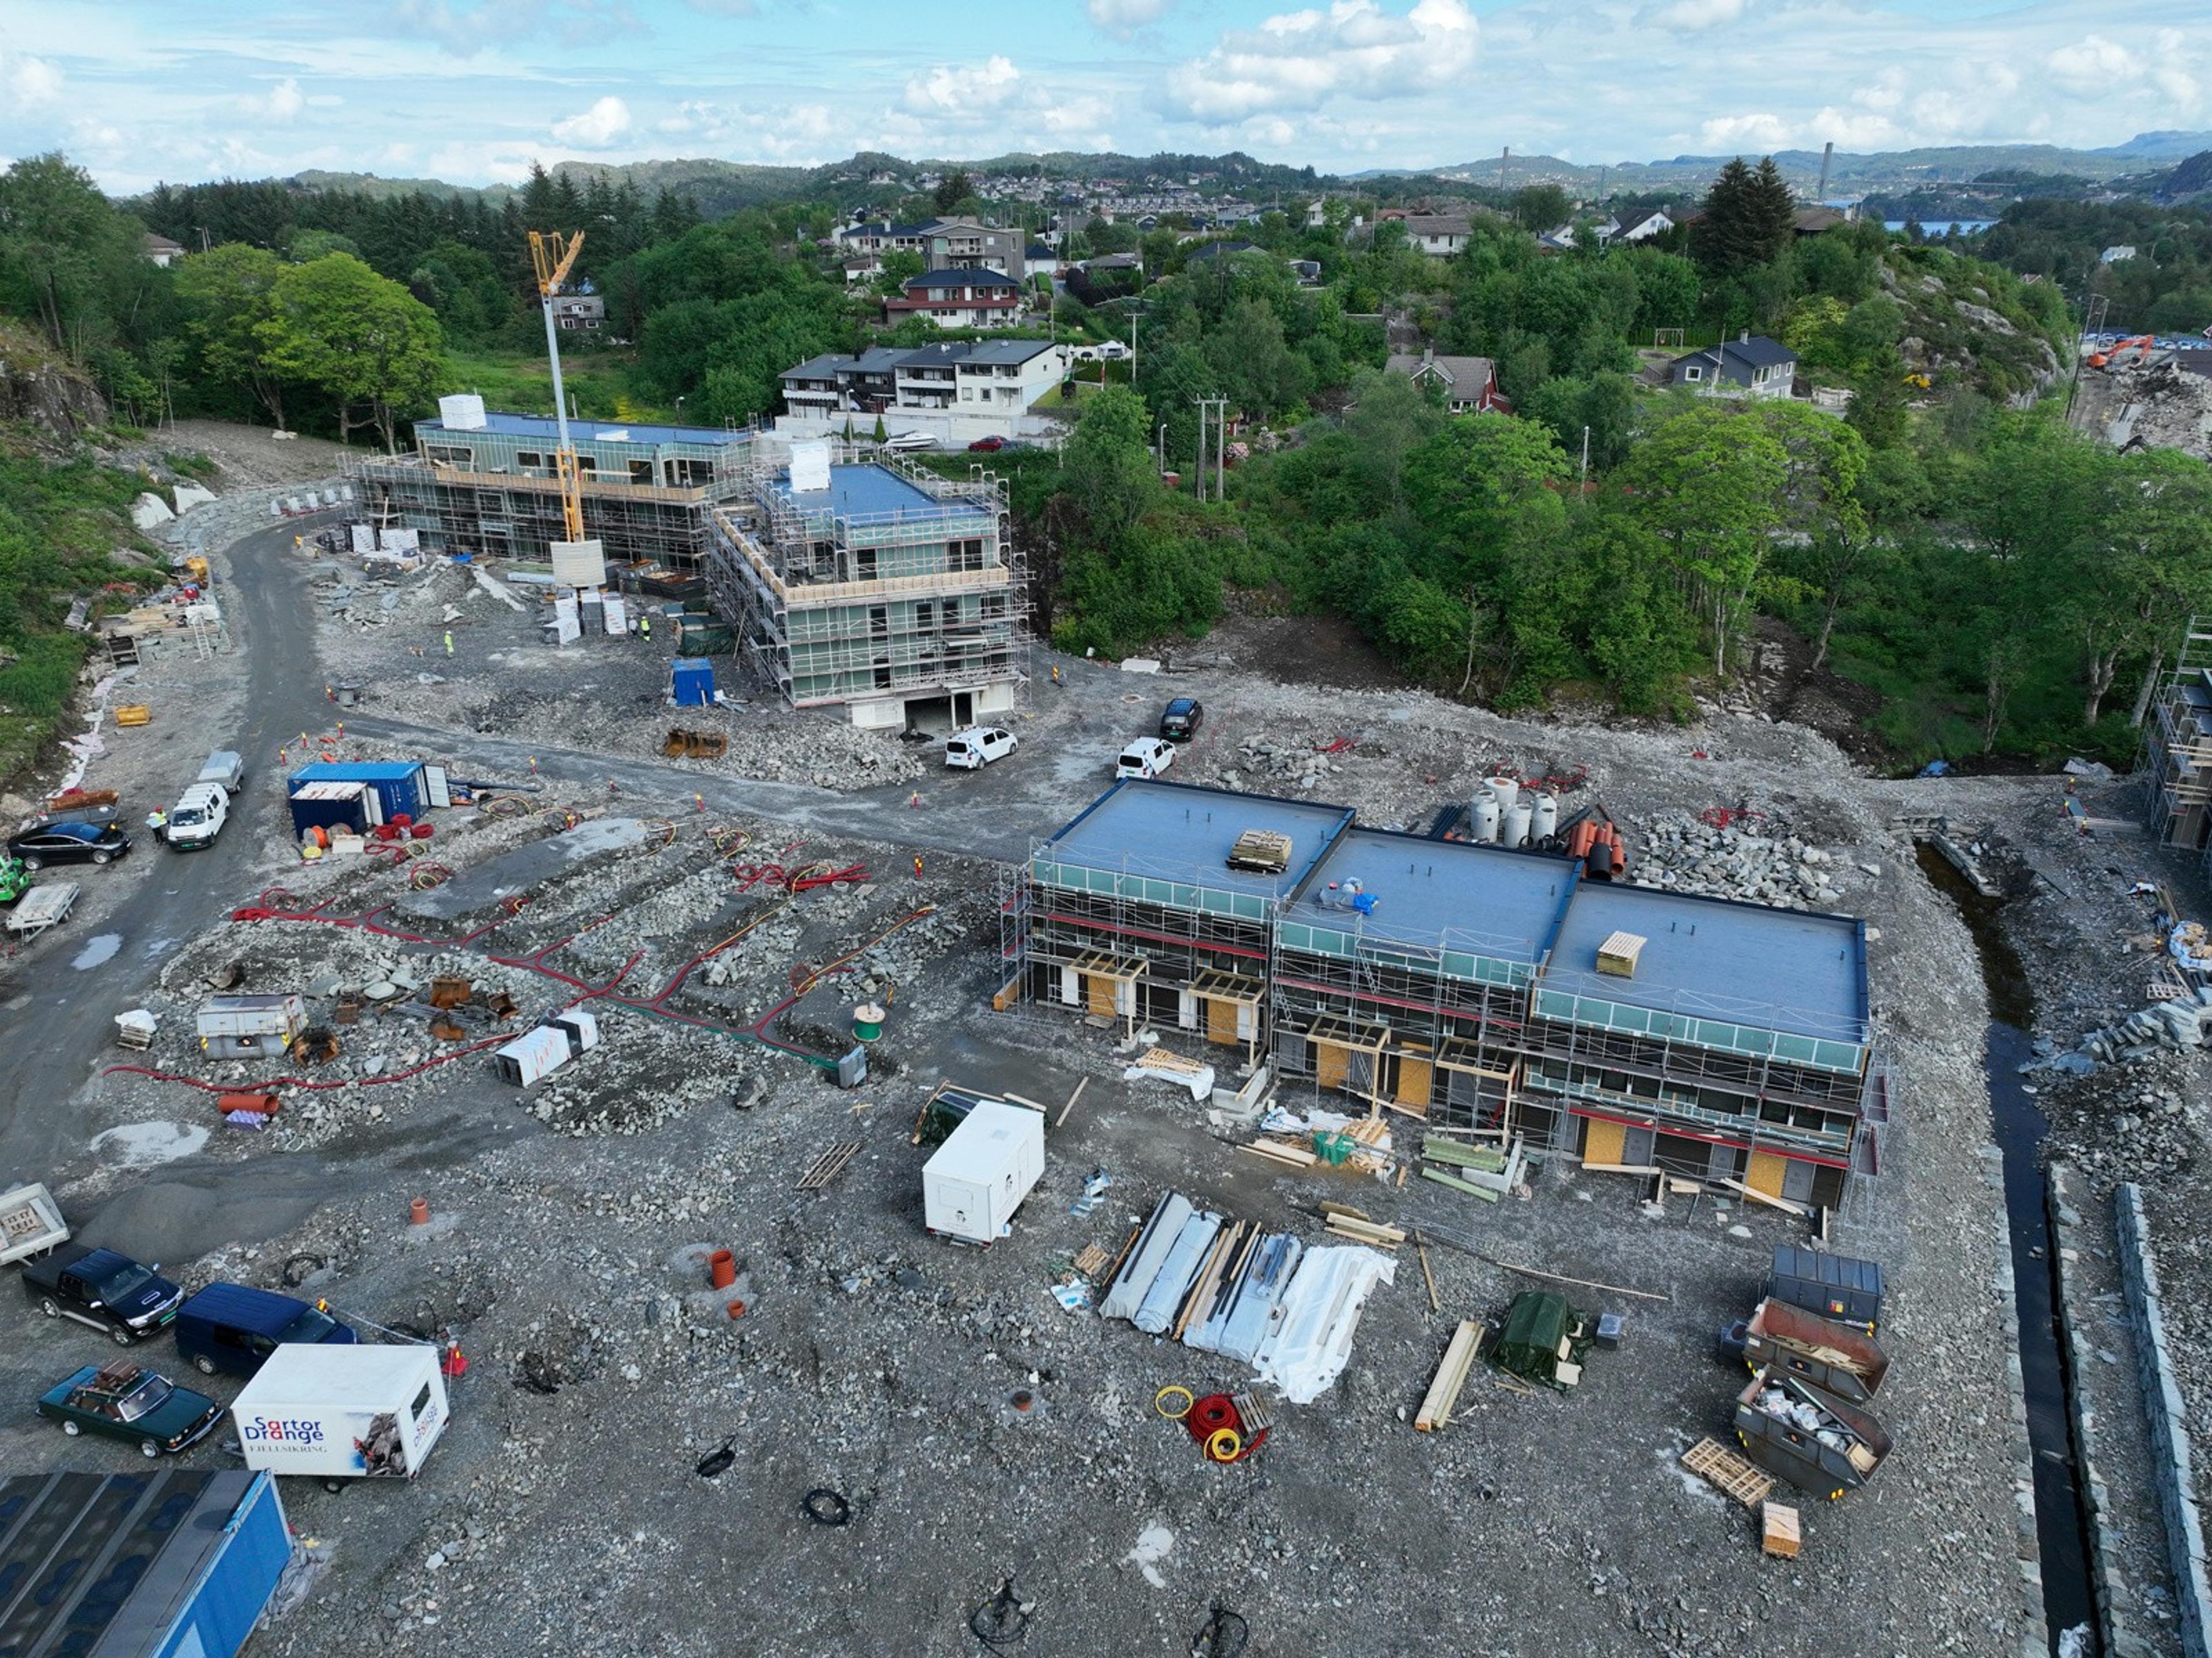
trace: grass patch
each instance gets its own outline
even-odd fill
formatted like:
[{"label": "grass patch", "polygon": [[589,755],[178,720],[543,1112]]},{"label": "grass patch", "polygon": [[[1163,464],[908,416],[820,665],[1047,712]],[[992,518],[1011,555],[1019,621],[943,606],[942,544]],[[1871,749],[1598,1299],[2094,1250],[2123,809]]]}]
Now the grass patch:
[{"label": "grass patch", "polygon": [[[633,353],[596,349],[562,356],[563,383],[580,419],[603,421],[676,422],[679,410],[660,403],[642,387]],[[553,410],[550,367],[543,355],[485,350],[451,350],[447,355],[455,386],[483,396],[489,408],[549,416]]]}]

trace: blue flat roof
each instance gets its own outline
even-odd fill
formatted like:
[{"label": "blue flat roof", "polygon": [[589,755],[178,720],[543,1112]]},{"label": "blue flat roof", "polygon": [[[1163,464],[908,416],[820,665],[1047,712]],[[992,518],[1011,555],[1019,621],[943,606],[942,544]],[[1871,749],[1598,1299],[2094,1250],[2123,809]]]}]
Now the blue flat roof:
[{"label": "blue flat roof", "polygon": [[[749,440],[750,432],[647,423],[570,420],[570,438],[574,444],[623,442],[651,446],[676,443],[717,446]],[[434,432],[464,440],[477,430],[510,436],[542,438],[557,442],[559,424],[554,416],[488,411],[483,428],[459,428],[447,432],[441,419],[432,417],[416,421],[416,433]]]},{"label": "blue flat roof", "polygon": [[[1352,820],[1351,809],[1155,780],[1122,779],[1054,835],[1038,855],[1054,861],[1273,897],[1293,891]],[[1292,845],[1288,867],[1279,875],[1230,869],[1225,860],[1238,835],[1253,829],[1288,835]]]},{"label": "blue flat roof", "polygon": [[[1446,945],[1514,963],[1537,964],[1551,949],[1577,884],[1580,864],[1559,856],[1353,827],[1340,836],[1284,918],[1356,932],[1358,936],[1431,949]],[[1372,912],[1361,918],[1340,899],[1342,882],[1357,878],[1365,895],[1376,900]]]},{"label": "blue flat roof", "polygon": [[292,774],[291,781],[373,781],[401,780],[412,777],[422,770],[422,762],[318,762],[304,766]]},{"label": "blue flat roof", "polygon": [[[1540,984],[1545,987],[1635,1007],[1690,1013],[1777,1031],[1854,1043],[1867,1041],[1868,1001],[1863,922],[1850,917],[1784,909],[1632,885],[1583,881],[1575,892]],[[1596,949],[1615,930],[1645,938],[1633,977],[1623,978],[1595,971]]]},{"label": "blue flat roof", "polygon": [[787,470],[769,484],[808,517],[827,515],[852,518],[897,514],[911,518],[982,519],[981,508],[960,501],[940,501],[916,484],[884,466],[865,463],[831,465],[830,487],[825,490],[799,492],[791,489]]}]

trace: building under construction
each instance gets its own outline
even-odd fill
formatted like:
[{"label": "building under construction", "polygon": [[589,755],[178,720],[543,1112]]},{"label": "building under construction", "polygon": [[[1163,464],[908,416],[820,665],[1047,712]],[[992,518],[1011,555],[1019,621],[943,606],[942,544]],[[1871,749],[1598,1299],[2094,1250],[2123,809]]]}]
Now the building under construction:
[{"label": "building under construction", "polygon": [[1006,716],[1018,704],[1028,674],[1023,613],[1024,575],[1002,481],[978,469],[968,478],[947,479],[897,458],[828,440],[793,445],[787,465],[758,454],[742,500],[717,503],[708,515],[710,534],[706,570],[711,604],[734,629],[745,664],[793,708],[842,705],[855,725],[871,728],[947,730]]},{"label": "building under construction", "polygon": [[2188,622],[2174,668],[2158,695],[2151,718],[2145,722],[2144,746],[2137,770],[2146,786],[2145,826],[2164,843],[2202,853],[2212,871],[2212,617],[2192,617]]},{"label": "building under construction", "polygon": [[1036,848],[1004,894],[1002,950],[1010,975],[1000,998],[1193,1033],[1355,1105],[1580,1156],[1595,1167],[1740,1182],[1768,1196],[1820,1206],[1838,1203],[1851,1174],[1875,1168],[1864,926],[1853,918],[1791,911],[1589,879],[1580,859],[1357,828],[1349,809],[1153,781],[1125,780]]},{"label": "building under construction", "polygon": [[[559,434],[554,417],[477,410],[453,422],[429,418],[416,422],[416,453],[363,461],[357,472],[369,521],[380,528],[413,529],[426,551],[544,563],[552,544],[566,539],[556,460]],[[632,577],[682,582],[702,576],[711,536],[709,513],[716,506],[748,499],[755,481],[755,432],[646,424],[572,423],[586,535],[602,542],[609,563],[627,566]]]}]

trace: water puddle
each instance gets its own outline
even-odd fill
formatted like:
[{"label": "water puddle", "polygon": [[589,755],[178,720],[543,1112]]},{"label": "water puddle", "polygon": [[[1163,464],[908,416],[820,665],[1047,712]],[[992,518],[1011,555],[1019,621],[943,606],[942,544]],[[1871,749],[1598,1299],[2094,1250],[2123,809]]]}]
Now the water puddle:
[{"label": "water puddle", "polygon": [[123,941],[120,933],[105,933],[91,938],[70,963],[76,971],[85,971],[98,968],[114,957],[120,950]]},{"label": "water puddle", "polygon": [[2038,1154],[2049,1125],[2017,1069],[2033,1057],[2033,995],[2025,966],[1998,924],[2002,902],[1980,895],[1935,847],[1922,842],[1917,861],[1936,887],[1954,902],[1974,938],[1992,1015],[1986,1038],[1986,1065],[2008,1219],[2046,1620],[2056,1652],[2060,1632],[2095,1623],[2088,1579],[2085,1513],[2078,1484],[2063,1350],[2055,1316],[2055,1264],[2048,1227],[2047,1188]]}]

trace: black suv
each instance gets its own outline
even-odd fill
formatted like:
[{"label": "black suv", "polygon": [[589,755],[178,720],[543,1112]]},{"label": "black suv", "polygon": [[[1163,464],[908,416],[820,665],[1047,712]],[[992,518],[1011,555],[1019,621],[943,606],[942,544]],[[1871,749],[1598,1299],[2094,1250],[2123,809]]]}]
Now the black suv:
[{"label": "black suv", "polygon": [[1197,699],[1185,696],[1173,699],[1167,704],[1159,721],[1158,734],[1162,738],[1176,743],[1187,741],[1194,736],[1203,723],[1204,709]]}]

